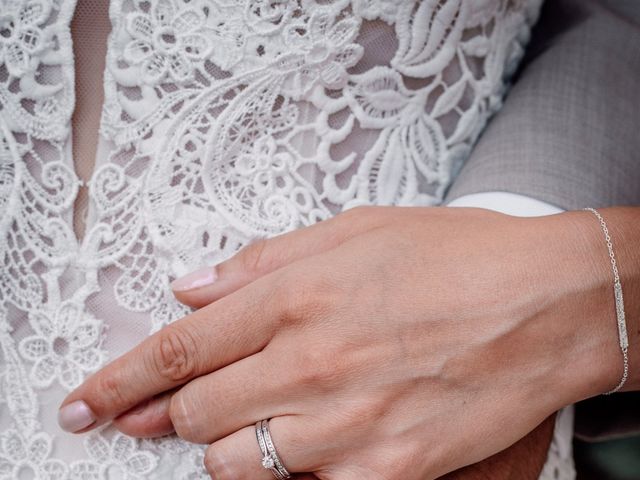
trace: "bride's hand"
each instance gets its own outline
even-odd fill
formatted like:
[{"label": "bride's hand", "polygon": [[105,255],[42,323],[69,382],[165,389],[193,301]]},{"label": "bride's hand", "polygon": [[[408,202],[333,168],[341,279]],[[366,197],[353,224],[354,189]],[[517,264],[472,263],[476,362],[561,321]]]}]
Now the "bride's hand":
[{"label": "bride's hand", "polygon": [[[291,472],[312,472],[320,479],[431,479],[490,456],[516,442],[560,407],[605,391],[618,382],[620,362],[610,286],[610,269],[598,227],[586,211],[531,219],[517,218],[479,209],[374,207],[355,209],[319,224],[250,246],[214,270],[206,269],[173,284],[179,300],[201,309],[161,330],[97,373],[66,398],[60,420],[68,430],[85,431],[120,415],[115,424],[127,433],[148,437],[174,431],[185,440],[209,444],[204,462],[216,479],[271,479],[273,474],[262,468],[253,423],[271,418],[270,426],[280,457]],[[137,413],[124,413],[153,396]]]}]

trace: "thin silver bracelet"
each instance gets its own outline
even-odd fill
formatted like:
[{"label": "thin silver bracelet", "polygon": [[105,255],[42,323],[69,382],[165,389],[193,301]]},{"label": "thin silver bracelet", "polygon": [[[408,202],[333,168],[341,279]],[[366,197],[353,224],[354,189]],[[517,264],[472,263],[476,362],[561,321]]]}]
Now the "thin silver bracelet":
[{"label": "thin silver bracelet", "polygon": [[598,211],[593,208],[585,208],[585,210],[592,212],[598,219],[605,236],[606,244],[611,262],[614,279],[614,294],[620,346],[623,357],[624,367],[622,378],[617,386],[610,391],[605,393],[606,396],[617,392],[623,387],[627,380],[629,371],[628,350],[628,339],[625,314],[623,294],[616,260],[610,235],[606,224],[603,218]]}]

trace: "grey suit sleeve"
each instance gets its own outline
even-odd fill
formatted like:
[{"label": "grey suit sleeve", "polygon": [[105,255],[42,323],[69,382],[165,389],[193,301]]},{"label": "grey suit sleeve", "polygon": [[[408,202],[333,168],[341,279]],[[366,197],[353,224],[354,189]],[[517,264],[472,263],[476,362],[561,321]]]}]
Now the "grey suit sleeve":
[{"label": "grey suit sleeve", "polygon": [[465,194],[496,190],[524,194],[567,209],[575,209],[587,206],[640,205],[640,1],[636,0],[548,0],[544,7],[529,48],[529,55],[502,108],[488,126],[446,197],[447,202]]}]

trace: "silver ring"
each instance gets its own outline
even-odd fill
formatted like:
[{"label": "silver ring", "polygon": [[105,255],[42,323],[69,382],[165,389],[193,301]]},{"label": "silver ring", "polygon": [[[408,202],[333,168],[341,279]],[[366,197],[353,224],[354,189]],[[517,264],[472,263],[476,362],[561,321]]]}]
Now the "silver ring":
[{"label": "silver ring", "polygon": [[278,455],[269,430],[269,420],[260,420],[255,425],[256,435],[259,446],[263,456],[261,463],[262,463],[263,468],[270,470],[277,480],[284,480],[292,478],[291,475],[284,466]]}]

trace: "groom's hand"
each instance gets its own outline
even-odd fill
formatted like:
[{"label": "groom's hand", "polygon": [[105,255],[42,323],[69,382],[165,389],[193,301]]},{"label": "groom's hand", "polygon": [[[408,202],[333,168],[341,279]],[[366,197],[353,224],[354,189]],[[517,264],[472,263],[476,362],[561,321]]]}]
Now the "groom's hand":
[{"label": "groom's hand", "polygon": [[492,456],[478,463],[468,466],[446,475],[438,480],[537,480],[547,459],[550,444],[552,440],[555,422],[555,415],[552,415],[525,437],[507,449]]}]

